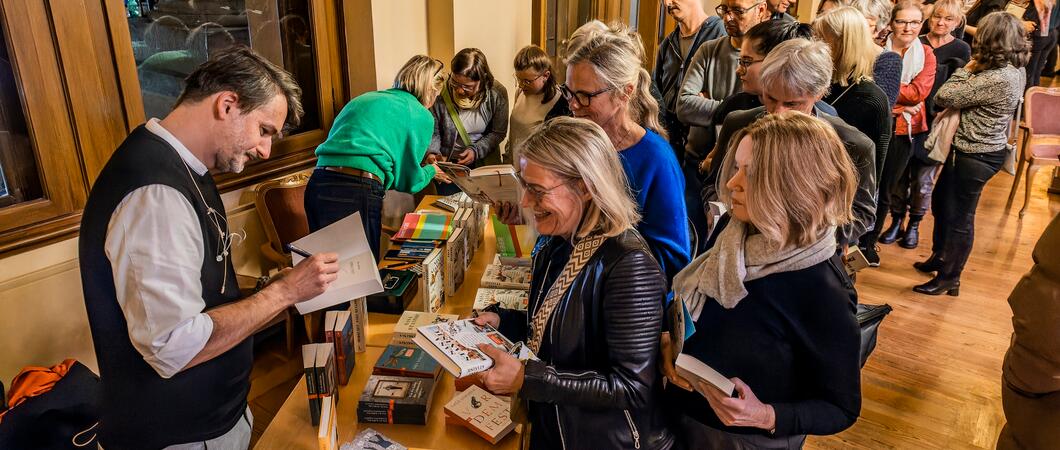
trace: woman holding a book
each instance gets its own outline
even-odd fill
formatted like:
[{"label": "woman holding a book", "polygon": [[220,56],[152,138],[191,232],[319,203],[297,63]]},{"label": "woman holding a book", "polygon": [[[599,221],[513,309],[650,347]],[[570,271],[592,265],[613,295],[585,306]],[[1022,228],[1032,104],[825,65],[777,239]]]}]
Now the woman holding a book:
[{"label": "woman holding a book", "polygon": [[434,178],[448,181],[435,164],[421,165],[430,143],[435,120],[427,109],[432,106],[444,80],[441,74],[444,64],[428,56],[418,55],[411,58],[398,72],[392,89],[365,93],[351,100],[336,117],[326,141],[316,147],[317,165],[309,181],[303,198],[310,231],[315,231],[359,211],[368,241],[377,261],[379,256],[383,196],[386,190],[393,189],[412,194],[421,190]]},{"label": "woman holding a book", "polygon": [[[509,122],[508,99],[506,89],[494,78],[483,52],[476,48],[466,48],[459,51],[451,61],[451,74],[430,110],[435,120],[434,133],[430,141],[429,157],[431,162],[439,160],[471,167],[500,163],[500,145],[507,135]],[[438,194],[449,195],[460,191],[455,185],[437,184]]]},{"label": "woman holding a book", "polygon": [[[709,249],[674,278],[675,307],[686,309],[687,323],[695,324],[691,337],[675,325],[675,342],[683,341],[678,367],[692,356],[730,381],[710,383],[710,370],[677,373],[666,363],[663,371],[670,383],[666,391],[667,404],[678,409],[676,431],[688,448],[707,449],[756,448],[801,448],[807,434],[823,435],[837,433],[854,424],[861,408],[859,328],[854,314],[857,295],[836,251],[836,227],[852,220],[851,206],[858,184],[855,168],[832,126],[817,118],[791,111],[765,116],[735,135],[722,167],[722,178],[728,181],[718,191],[731,213],[721,217],[708,243]],[[733,390],[725,393],[714,385]],[[792,172],[808,176],[791,177]]]},{"label": "woman holding a book", "polygon": [[670,449],[675,439],[666,427],[661,404],[661,379],[657,367],[666,281],[645,242],[633,227],[641,218],[630,195],[617,153],[601,127],[584,119],[558,118],[548,121],[526,139],[522,149],[519,172],[526,191],[520,205],[534,214],[537,231],[542,235],[533,262],[528,311],[497,309],[481,313],[476,322],[495,326],[512,341],[525,341],[538,358],[522,362],[501,350],[485,345],[479,348],[495,361],[492,368],[477,375],[487,390],[503,395],[517,394],[528,407],[532,449]]}]

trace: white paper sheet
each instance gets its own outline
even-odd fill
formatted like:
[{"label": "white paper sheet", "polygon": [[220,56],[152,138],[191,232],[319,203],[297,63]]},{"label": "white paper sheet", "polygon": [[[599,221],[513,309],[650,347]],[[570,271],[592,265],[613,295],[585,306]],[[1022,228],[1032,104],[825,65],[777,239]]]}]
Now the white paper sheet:
[{"label": "white paper sheet", "polygon": [[[374,256],[368,243],[359,211],[292,243],[294,245],[313,254],[331,252],[338,253],[340,267],[338,277],[323,294],[304,302],[295,305],[300,314],[305,314],[355,299],[382,292],[383,288]],[[304,257],[293,252],[293,263],[297,265]]]}]

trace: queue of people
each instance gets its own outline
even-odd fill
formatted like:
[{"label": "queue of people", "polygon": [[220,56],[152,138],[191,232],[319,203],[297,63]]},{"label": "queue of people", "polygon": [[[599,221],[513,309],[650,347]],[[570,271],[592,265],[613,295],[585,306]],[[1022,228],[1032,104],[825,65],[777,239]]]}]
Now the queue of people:
[{"label": "queue of people", "polygon": [[[1023,69],[1033,57],[1024,22],[1002,11],[974,21],[970,49],[951,35],[965,20],[958,0],[941,0],[925,12],[919,2],[901,0],[887,11],[878,0],[832,1],[812,24],[799,24],[787,13],[788,1],[725,0],[709,18],[696,0],[665,1],[679,28],[660,45],[653,74],[644,69],[645,53],[641,36],[622,25],[591,21],[574,31],[562,53],[562,78],[544,49],[528,45],[513,60],[517,89],[511,109],[508,94],[478,48],[461,49],[449,63],[415,55],[399,70],[390,89],[364,93],[345,105],[321,145],[304,200],[310,228],[316,230],[358,211],[377,259],[384,191],[416,192],[434,183],[440,193],[456,191],[436,163],[513,164],[523,187],[521,203],[492,205],[502,223],[532,223],[541,237],[534,251],[528,311],[490,309],[476,319],[529,346],[540,359],[524,362],[486,346],[482,349],[497,362],[479,380],[495,394],[514,394],[528,409],[531,448],[801,448],[807,435],[836,434],[856,422],[861,408],[857,291],[843,264],[848,247],[859,248],[877,265],[876,242],[916,247],[919,223],[929,211],[935,216],[931,258],[914,266],[934,278],[914,289],[925,294],[958,294],[962,269],[971,251],[978,195],[1005,159],[1009,124],[1026,83]],[[245,411],[250,362],[248,336],[283,308],[321,293],[337,276],[336,254],[315,254],[252,297],[237,298],[223,207],[207,170],[239,171],[246,159],[268,157],[272,137],[301,117],[300,92],[287,73],[244,47],[219,53],[195,72],[172,113],[135,131],[104,169],[86,207],[81,244],[85,298],[105,380],[101,440],[107,448],[123,448],[153,429],[167,433],[148,442],[159,447],[188,443],[245,448],[252,419]],[[733,380],[735,395],[677,375],[668,349],[674,307],[686,311],[694,330],[683,349]],[[960,109],[960,121],[936,186],[932,184],[937,165],[921,162],[931,117],[940,108]],[[190,249],[173,255],[181,275],[156,281],[138,267],[138,256],[168,249]],[[180,405],[175,414],[130,414],[129,406],[148,401]],[[709,202],[720,202],[728,212],[709,222]],[[217,140],[191,139],[204,124]],[[1048,8],[1033,17],[1048,30]],[[141,386],[133,399],[117,384]],[[146,243],[162,229],[168,241]]]}]

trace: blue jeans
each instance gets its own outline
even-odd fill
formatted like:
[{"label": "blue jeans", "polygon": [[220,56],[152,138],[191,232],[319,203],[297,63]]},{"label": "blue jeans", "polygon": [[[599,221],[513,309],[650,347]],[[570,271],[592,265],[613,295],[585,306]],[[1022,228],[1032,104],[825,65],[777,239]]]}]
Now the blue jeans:
[{"label": "blue jeans", "polygon": [[380,257],[379,250],[380,242],[383,199],[385,192],[380,182],[336,172],[318,169],[313,172],[307,185],[304,202],[309,228],[311,232],[321,229],[356,212],[360,212],[368,243],[377,261]]}]

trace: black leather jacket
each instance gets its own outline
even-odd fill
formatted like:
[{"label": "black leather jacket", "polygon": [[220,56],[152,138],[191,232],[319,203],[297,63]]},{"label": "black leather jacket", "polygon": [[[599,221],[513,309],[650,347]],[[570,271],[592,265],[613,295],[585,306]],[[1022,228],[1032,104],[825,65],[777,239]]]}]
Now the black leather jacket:
[{"label": "black leather jacket", "polygon": [[[656,364],[663,319],[666,280],[642,238],[633,229],[604,242],[573,283],[552,314],[538,355],[541,360],[527,362],[521,395],[530,401],[529,417],[532,425],[531,448],[566,449],[670,449],[674,443],[674,437],[667,428],[661,405],[661,383]],[[563,238],[544,237],[534,256],[529,311],[534,312],[547,295],[541,289],[552,286],[574,248]],[[522,340],[528,328],[526,314],[502,313],[501,330],[513,338]]]}]

